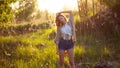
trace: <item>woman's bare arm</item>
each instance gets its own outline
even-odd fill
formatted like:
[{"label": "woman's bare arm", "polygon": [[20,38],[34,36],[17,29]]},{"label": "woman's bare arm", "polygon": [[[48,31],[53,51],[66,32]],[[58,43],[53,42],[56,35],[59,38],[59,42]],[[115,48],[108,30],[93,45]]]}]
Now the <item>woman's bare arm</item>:
[{"label": "woman's bare arm", "polygon": [[57,15],[63,13],[69,13],[70,15],[69,19],[69,23],[72,27],[72,33],[74,41],[76,41],[76,35],[75,30],[74,17],[73,12],[71,10],[67,10],[65,11],[61,11],[57,13]]},{"label": "woman's bare arm", "polygon": [[70,17],[69,16],[70,25],[72,26],[74,23],[74,16],[72,10],[68,10],[64,11],[61,11],[55,14],[58,15],[64,13],[69,13]]},{"label": "woman's bare arm", "polygon": [[56,14],[67,13],[72,13],[72,11],[71,10],[67,10],[65,11],[61,11]]}]

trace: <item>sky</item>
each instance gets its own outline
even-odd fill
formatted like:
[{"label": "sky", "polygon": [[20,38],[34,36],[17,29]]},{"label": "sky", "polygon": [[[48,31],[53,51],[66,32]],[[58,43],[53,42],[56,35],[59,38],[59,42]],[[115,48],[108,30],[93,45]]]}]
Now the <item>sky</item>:
[{"label": "sky", "polygon": [[49,10],[47,11],[55,13],[60,11],[65,7],[67,7],[67,10],[70,10],[77,9],[77,0],[38,0],[37,4],[38,2],[38,8],[41,10]]}]

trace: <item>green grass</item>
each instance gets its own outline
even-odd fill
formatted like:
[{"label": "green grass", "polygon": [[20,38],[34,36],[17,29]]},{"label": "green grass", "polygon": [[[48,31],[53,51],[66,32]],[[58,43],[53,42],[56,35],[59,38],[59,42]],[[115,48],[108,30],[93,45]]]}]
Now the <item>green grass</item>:
[{"label": "green grass", "polygon": [[[0,60],[0,68],[7,68],[11,67],[18,68],[57,68],[58,64],[58,55],[56,55],[56,47],[54,41],[54,39],[50,39],[49,34],[52,34],[50,33],[54,32],[55,28],[54,27],[50,29],[40,29],[36,31],[38,32],[27,33],[29,34],[24,34],[16,36],[10,36],[0,37],[0,55],[1,53]],[[113,49],[108,47],[106,43],[101,41],[102,40],[96,39],[95,38],[95,37],[91,35],[88,36],[84,36],[86,37],[81,36],[77,36],[78,41],[77,42],[75,45],[75,62],[76,64],[83,63],[90,63],[90,65],[83,65],[82,64],[83,68],[93,68],[95,63],[101,61],[107,61],[116,60],[110,56],[116,51]],[[65,64],[66,68],[68,68],[69,64],[68,59],[68,57],[65,57]],[[118,49],[117,49],[118,51],[120,50]]]},{"label": "green grass", "polygon": [[[51,32],[55,30],[55,28],[50,29],[38,30],[37,32],[33,33],[27,34],[16,36],[11,36],[1,37],[0,40],[0,44],[2,44],[3,48],[1,46],[1,49],[4,49],[0,52],[4,54],[1,55],[6,57],[6,60],[7,60],[11,59],[12,60],[8,62],[12,62],[7,64],[6,63],[0,66],[2,67],[2,66],[6,68],[8,68],[7,66],[8,64],[8,66],[12,64],[14,66],[12,67],[19,68],[47,68],[45,67],[49,68],[47,67],[55,68],[56,64],[56,62],[57,56],[55,52],[56,52],[55,49],[56,49],[55,46],[54,41],[49,39],[49,37],[48,37]],[[6,51],[10,54],[10,56],[4,55],[5,50]],[[5,58],[3,57],[1,57],[0,56],[1,60]],[[0,61],[1,64],[3,61]],[[10,48],[11,46],[11,50]],[[4,61],[6,62],[8,61]]]}]

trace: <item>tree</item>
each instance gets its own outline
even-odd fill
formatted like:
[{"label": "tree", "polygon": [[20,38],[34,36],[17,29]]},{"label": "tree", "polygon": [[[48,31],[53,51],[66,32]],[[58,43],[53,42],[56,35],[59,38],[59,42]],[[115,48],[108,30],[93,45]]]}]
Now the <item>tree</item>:
[{"label": "tree", "polygon": [[120,15],[120,0],[103,0],[103,4],[106,4],[111,10],[112,8],[112,11],[117,13],[119,17]]},{"label": "tree", "polygon": [[13,13],[11,6],[11,3],[16,2],[16,0],[1,0],[3,1],[0,0],[0,23],[8,23],[6,22],[10,21],[11,17],[12,17]]},{"label": "tree", "polygon": [[19,3],[19,8],[17,10],[18,12],[16,14],[16,19],[19,20],[24,20],[29,21],[30,20],[30,16],[35,10],[36,4],[36,0],[20,0]]}]

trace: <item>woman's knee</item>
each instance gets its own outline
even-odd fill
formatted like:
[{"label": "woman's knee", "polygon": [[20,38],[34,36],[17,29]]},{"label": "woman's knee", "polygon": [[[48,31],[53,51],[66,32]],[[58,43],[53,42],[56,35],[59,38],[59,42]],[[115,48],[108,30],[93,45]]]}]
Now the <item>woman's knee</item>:
[{"label": "woman's knee", "polygon": [[60,61],[60,65],[63,66],[64,64],[64,62],[62,61]]},{"label": "woman's knee", "polygon": [[64,54],[60,54],[59,57],[59,59],[60,65],[64,65]]}]

